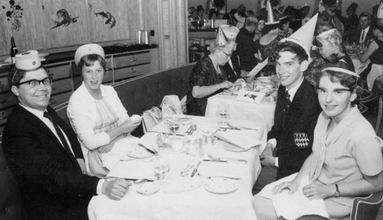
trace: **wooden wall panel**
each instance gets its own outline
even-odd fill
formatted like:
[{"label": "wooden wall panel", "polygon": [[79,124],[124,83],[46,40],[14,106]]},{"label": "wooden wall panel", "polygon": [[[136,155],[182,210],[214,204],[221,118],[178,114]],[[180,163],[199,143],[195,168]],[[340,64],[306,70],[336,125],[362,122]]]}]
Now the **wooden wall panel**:
[{"label": "wooden wall panel", "polygon": [[[139,19],[138,0],[128,0],[130,1],[122,0],[105,1],[103,0],[88,0],[91,31],[91,41],[95,41],[116,40],[127,39],[125,40],[135,41],[135,30],[138,29],[139,23]],[[96,16],[95,13],[99,13],[101,12],[109,13],[114,17],[116,22],[114,27],[111,28],[111,24],[105,24],[107,18],[104,18],[100,15]]]},{"label": "wooden wall panel", "polygon": [[[45,41],[44,48],[54,48],[66,46],[71,46],[85,43],[89,41],[90,35],[89,26],[86,24],[89,24],[89,19],[87,15],[87,6],[86,1],[70,0],[39,0],[42,1],[42,13],[39,15],[43,29],[43,37],[45,37]],[[70,16],[65,19],[69,22],[61,22],[58,24],[55,23],[59,21],[60,17],[62,18],[61,13],[64,9],[68,14]],[[58,14],[56,13],[61,10]]]}]

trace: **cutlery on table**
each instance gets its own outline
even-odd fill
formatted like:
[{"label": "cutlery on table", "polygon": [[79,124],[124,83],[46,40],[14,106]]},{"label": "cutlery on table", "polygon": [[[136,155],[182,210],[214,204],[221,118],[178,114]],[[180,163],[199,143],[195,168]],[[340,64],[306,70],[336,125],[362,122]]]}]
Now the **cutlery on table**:
[{"label": "cutlery on table", "polygon": [[201,161],[199,161],[192,172],[190,176],[190,177],[194,177],[197,172],[199,167],[201,163]]},{"label": "cutlery on table", "polygon": [[138,143],[138,146],[142,147],[147,151],[155,155],[159,153],[158,152],[148,147],[141,143]]},{"label": "cutlery on table", "polygon": [[219,175],[213,176],[207,176],[200,173],[198,173],[198,176],[209,179],[216,178],[223,178],[235,180],[239,180],[242,178],[237,177],[223,176]]},{"label": "cutlery on table", "polygon": [[248,161],[244,159],[237,158],[225,157],[217,157],[210,155],[208,155],[209,159],[208,160],[210,159],[212,161],[223,162],[234,161],[248,163]]}]

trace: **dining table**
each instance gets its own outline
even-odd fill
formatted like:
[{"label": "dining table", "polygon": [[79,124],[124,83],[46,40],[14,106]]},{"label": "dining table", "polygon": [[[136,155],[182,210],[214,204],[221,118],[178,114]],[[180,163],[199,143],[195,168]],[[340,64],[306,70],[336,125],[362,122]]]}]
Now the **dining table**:
[{"label": "dining table", "polygon": [[274,100],[269,100],[266,98],[259,102],[255,102],[239,100],[237,94],[223,93],[219,93],[208,98],[205,114],[206,117],[219,119],[220,117],[218,113],[220,108],[223,106],[227,106],[227,113],[229,118],[239,120],[248,120],[256,122],[258,121],[262,121],[265,123],[267,130],[270,130],[273,125],[274,121],[274,113],[276,104]]},{"label": "dining table", "polygon": [[[140,138],[129,136],[117,141],[113,150],[103,157],[106,166],[110,171],[104,179],[122,178],[129,179],[132,185],[124,197],[119,201],[110,199],[106,196],[101,194],[93,197],[88,205],[88,215],[90,220],[131,219],[154,219],[169,220],[202,219],[217,220],[234,219],[253,220],[257,218],[252,206],[252,187],[257,179],[261,169],[259,154],[265,147],[267,130],[265,122],[261,120],[239,120],[230,118],[224,121],[211,118],[196,116],[182,115],[177,118],[180,127],[173,129],[173,120],[165,119],[146,133]],[[231,141],[218,135],[231,134],[230,132],[237,132],[243,135],[248,134],[247,140],[246,147]],[[142,151],[131,151],[139,146]]]}]

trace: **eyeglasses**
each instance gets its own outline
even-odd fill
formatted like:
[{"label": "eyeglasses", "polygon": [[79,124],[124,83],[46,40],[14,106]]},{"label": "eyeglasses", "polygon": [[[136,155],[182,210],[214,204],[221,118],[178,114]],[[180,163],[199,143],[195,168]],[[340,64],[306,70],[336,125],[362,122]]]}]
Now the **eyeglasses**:
[{"label": "eyeglasses", "polygon": [[27,84],[31,87],[33,88],[36,87],[42,83],[42,84],[46,86],[50,86],[52,83],[52,77],[50,76],[47,77],[41,80],[34,79],[18,83],[17,86],[19,86],[23,84]]}]

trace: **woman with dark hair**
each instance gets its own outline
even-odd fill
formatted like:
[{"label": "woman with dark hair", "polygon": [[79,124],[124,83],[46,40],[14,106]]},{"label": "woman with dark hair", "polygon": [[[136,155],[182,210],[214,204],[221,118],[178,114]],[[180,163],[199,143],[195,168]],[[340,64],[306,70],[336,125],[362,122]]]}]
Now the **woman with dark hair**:
[{"label": "woman with dark hair", "polygon": [[72,95],[68,104],[67,113],[69,120],[81,143],[87,169],[90,175],[105,176],[108,171],[102,164],[101,154],[108,152],[113,148],[114,142],[134,130],[141,123],[140,119],[133,118],[129,117],[116,92],[112,86],[102,85],[106,65],[104,51],[102,47],[96,44],[86,44],[81,46],[76,50],[75,57],[75,63],[82,74],[83,80],[82,84]]},{"label": "woman with dark hair", "polygon": [[[318,204],[322,204],[323,209],[317,211],[326,217],[341,219],[349,219],[354,198],[378,192],[383,190],[383,162],[381,148],[383,142],[375,133],[371,125],[361,114],[355,104],[357,98],[356,89],[359,76],[351,70],[343,67],[343,63],[339,63],[334,66],[328,67],[319,72],[315,77],[319,102],[323,111],[318,119],[314,132],[313,152],[306,160],[299,172],[266,186],[261,192],[254,197],[254,207],[259,219],[277,219],[276,209],[280,210],[277,202],[281,192],[287,190],[290,194],[285,194],[287,199],[293,195],[301,198],[308,198],[308,203],[311,199]],[[322,205],[317,205],[316,209]]]}]

